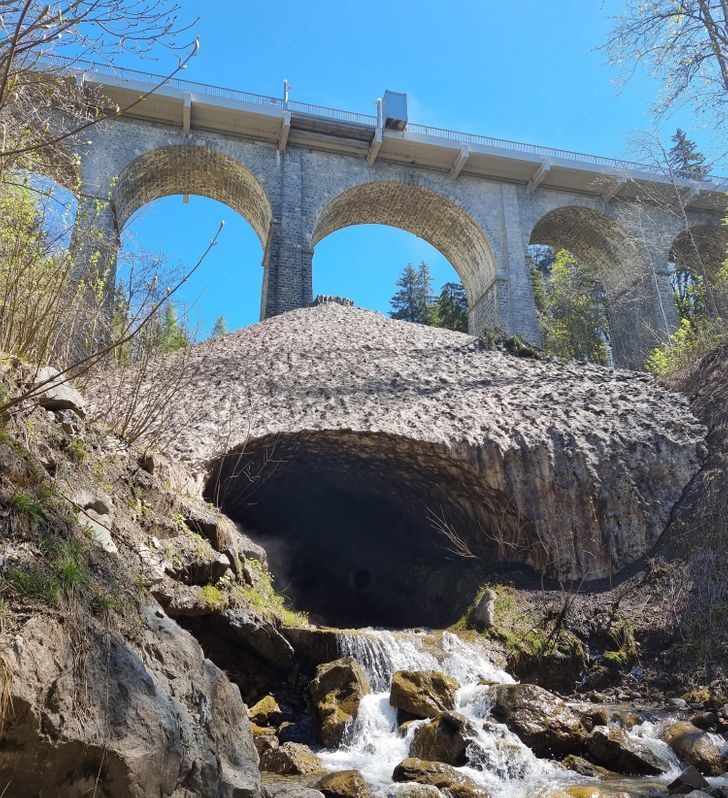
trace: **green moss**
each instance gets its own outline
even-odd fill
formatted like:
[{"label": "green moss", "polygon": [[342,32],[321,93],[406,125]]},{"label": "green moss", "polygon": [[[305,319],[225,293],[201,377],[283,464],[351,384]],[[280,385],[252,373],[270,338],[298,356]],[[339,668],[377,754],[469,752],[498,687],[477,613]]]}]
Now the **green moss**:
[{"label": "green moss", "polygon": [[222,610],[227,605],[228,601],[226,593],[218,587],[210,584],[198,589],[201,591],[204,602],[211,608]]},{"label": "green moss", "polygon": [[308,616],[304,613],[295,611],[288,607],[286,598],[275,590],[270,572],[257,561],[252,559],[245,562],[247,566],[253,575],[254,586],[242,586],[236,585],[233,589],[235,599],[244,602],[264,617],[277,620],[285,626],[305,625],[308,621]]}]

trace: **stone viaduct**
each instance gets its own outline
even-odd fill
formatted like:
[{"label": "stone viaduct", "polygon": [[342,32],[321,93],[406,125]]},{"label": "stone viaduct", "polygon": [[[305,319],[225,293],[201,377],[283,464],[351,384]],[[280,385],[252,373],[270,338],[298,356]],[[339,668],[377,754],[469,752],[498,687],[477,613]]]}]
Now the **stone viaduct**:
[{"label": "stone viaduct", "polygon": [[[78,145],[81,193],[78,209],[92,211],[97,226],[113,243],[137,209],[166,195],[203,195],[227,204],[249,221],[262,243],[264,272],[261,319],[310,304],[312,297],[312,257],[317,242],[345,226],[373,223],[395,226],[422,237],[442,252],[459,274],[467,293],[472,333],[494,324],[538,343],[540,336],[528,264],[528,245],[539,243],[567,249],[593,268],[607,291],[615,360],[620,365],[641,365],[644,352],[676,327],[677,319],[670,282],[669,262],[691,263],[698,255],[716,269],[725,250],[725,230],[721,224],[728,184],[717,179],[669,181],[660,170],[637,164],[409,124],[403,131],[389,129],[381,114],[370,116],[182,81],[172,80],[124,115],[86,132]],[[72,78],[94,87],[123,109],[160,80],[153,75],[74,64]]]}]

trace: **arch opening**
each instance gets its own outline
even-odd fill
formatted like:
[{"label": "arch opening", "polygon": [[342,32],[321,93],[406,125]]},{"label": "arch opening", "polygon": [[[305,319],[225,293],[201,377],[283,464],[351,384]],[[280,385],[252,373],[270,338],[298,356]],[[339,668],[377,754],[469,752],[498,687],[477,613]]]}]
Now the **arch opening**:
[{"label": "arch opening", "polygon": [[[127,224],[121,239],[121,246],[117,268],[117,281],[123,285],[131,279],[139,279],[152,265],[154,278],[167,285],[172,285],[184,276],[208,246],[222,221],[225,227],[199,269],[192,273],[171,299],[179,318],[184,319],[190,340],[200,340],[208,337],[217,328],[216,333],[237,329],[259,321],[263,276],[261,265],[263,252],[257,233],[241,215],[227,205],[194,193],[184,202],[181,196],[165,196],[139,209]],[[124,294],[132,294],[131,286]]]},{"label": "arch opening", "polygon": [[502,495],[486,484],[477,469],[439,446],[384,434],[333,431],[296,433],[259,439],[213,463],[205,494],[266,550],[276,586],[287,595],[296,609],[309,612],[313,621],[341,628],[371,626],[406,628],[417,626],[446,627],[464,616],[494,561],[514,561],[512,548],[498,549],[498,536],[515,535],[519,521]]},{"label": "arch opening", "polygon": [[[645,256],[637,242],[620,222],[602,213],[589,208],[570,206],[556,209],[544,215],[534,226],[529,241],[530,252],[535,247],[548,247],[553,254],[566,253],[572,257],[577,271],[587,270],[592,279],[591,295],[604,307],[603,317],[608,329],[602,332],[595,330],[597,335],[608,335],[615,364],[641,367],[645,353],[654,342],[652,327],[652,309],[647,306],[649,297],[648,270]],[[579,303],[575,303],[573,312],[579,312]],[[601,313],[595,311],[596,322]]]},{"label": "arch opening", "polygon": [[668,262],[676,307],[680,318],[694,323],[705,317],[728,312],[728,301],[722,271],[728,259],[728,227],[714,225],[696,225],[680,233],[674,240],[669,253]]},{"label": "arch opening", "polygon": [[311,243],[314,248],[322,239],[339,230],[358,225],[381,225],[398,228],[425,240],[443,255],[452,266],[462,282],[466,294],[471,317],[471,332],[475,332],[477,324],[475,310],[496,281],[496,268],[493,253],[485,234],[465,210],[451,200],[425,187],[394,181],[378,181],[353,187],[334,198],[320,212],[313,230]]}]

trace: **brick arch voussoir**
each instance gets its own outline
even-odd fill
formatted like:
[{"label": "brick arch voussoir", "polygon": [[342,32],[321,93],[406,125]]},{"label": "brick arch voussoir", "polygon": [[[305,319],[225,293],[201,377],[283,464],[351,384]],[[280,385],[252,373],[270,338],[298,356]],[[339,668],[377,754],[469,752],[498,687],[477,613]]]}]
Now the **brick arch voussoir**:
[{"label": "brick arch voussoir", "polygon": [[488,238],[482,229],[463,208],[451,199],[431,189],[415,183],[393,180],[368,182],[349,187],[328,201],[319,211],[314,223],[311,241],[312,248],[327,236],[343,228],[363,224],[380,224],[402,229],[426,240],[447,258],[462,280],[471,306],[496,279],[495,258]]},{"label": "brick arch voussoir", "polygon": [[262,184],[244,164],[230,156],[213,149],[194,145],[173,145],[150,150],[129,163],[115,182],[112,192],[112,199],[119,231],[123,228],[136,211],[149,203],[166,196],[181,194],[196,194],[219,201],[236,211],[250,223],[264,247],[268,236],[273,215],[269,197]]}]

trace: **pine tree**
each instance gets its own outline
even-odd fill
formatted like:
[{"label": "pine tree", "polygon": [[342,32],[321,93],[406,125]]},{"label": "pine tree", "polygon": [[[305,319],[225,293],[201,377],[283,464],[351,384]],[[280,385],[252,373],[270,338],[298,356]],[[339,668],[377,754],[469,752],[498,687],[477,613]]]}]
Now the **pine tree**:
[{"label": "pine tree", "polygon": [[432,290],[429,266],[423,261],[417,269],[412,263],[408,263],[396,283],[398,290],[392,298],[390,302],[391,307],[390,316],[395,319],[425,324],[428,324],[429,309],[432,304]]},{"label": "pine tree", "polygon": [[440,293],[435,302],[434,308],[435,312],[434,326],[438,326],[457,331],[468,332],[468,314],[467,299],[464,287],[461,282],[448,282],[443,285]]},{"label": "pine tree", "polygon": [[159,352],[172,352],[189,345],[189,340],[186,332],[178,319],[176,308],[173,302],[170,299],[165,306],[164,310],[159,328]]},{"label": "pine tree", "polygon": [[219,337],[228,333],[229,329],[226,321],[224,315],[220,315],[216,321],[213,328],[211,333],[211,337]]},{"label": "pine tree", "polygon": [[705,156],[698,150],[696,143],[688,139],[686,133],[679,127],[671,139],[674,143],[667,156],[670,168],[675,175],[685,178],[700,179],[708,173],[709,169]]}]

